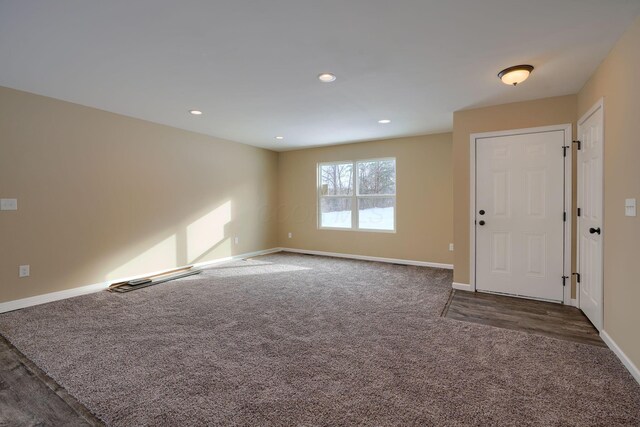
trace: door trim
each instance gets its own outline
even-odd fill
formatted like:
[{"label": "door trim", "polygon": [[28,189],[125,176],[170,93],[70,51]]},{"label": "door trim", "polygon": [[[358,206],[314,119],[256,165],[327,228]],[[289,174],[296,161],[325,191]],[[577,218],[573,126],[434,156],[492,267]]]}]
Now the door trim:
[{"label": "door trim", "polygon": [[[604,207],[605,193],[604,181],[605,131],[605,120],[604,97],[602,97],[577,121],[577,126],[578,138],[580,134],[580,127],[594,114],[600,109],[602,109],[602,169],[602,203],[601,207],[602,227],[604,229],[605,219],[605,211]],[[601,327],[601,331],[604,331],[604,288],[605,284],[604,277],[604,255],[605,247],[604,230],[602,239],[601,262],[601,270],[602,279],[600,307],[598,315]],[[577,307],[581,309],[580,302],[580,284],[576,283],[576,293]],[[579,249],[579,240],[576,244],[576,263],[578,264],[580,254]],[[579,225],[580,219],[577,217],[576,232],[579,233]],[[580,153],[577,153],[577,163],[579,166]],[[581,184],[577,182],[578,187]]]},{"label": "door trim", "polygon": [[564,160],[565,165],[564,170],[564,201],[567,220],[564,224],[564,259],[563,265],[564,275],[569,277],[563,291],[563,304],[571,305],[571,270],[572,240],[571,232],[572,214],[572,154],[572,123],[548,126],[479,133],[470,134],[470,209],[469,213],[470,257],[470,290],[476,292],[476,238],[475,233],[476,191],[476,145],[478,140],[495,137],[559,131],[564,131],[564,145],[570,147],[567,151],[569,153]]}]

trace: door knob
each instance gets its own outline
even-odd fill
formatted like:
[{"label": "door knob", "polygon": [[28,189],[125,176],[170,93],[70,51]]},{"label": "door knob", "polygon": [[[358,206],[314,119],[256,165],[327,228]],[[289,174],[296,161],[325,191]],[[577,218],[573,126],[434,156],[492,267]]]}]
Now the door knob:
[{"label": "door knob", "polygon": [[485,221],[484,220],[480,220],[478,224],[481,226],[485,225]]},{"label": "door knob", "polygon": [[593,227],[589,229],[590,234],[596,234],[600,235],[601,233],[601,232],[600,228],[593,228]]}]

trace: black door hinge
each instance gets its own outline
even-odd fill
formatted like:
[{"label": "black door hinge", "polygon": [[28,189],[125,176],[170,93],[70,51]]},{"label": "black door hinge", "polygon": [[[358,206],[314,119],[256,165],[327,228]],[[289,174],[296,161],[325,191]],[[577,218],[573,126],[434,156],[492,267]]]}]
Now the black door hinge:
[{"label": "black door hinge", "polygon": [[564,212],[563,213],[563,221],[566,222],[567,220],[567,215],[566,211]]},{"label": "black door hinge", "polygon": [[577,283],[580,283],[581,281],[581,277],[580,273],[573,273],[571,274],[576,276]]},{"label": "black door hinge", "polygon": [[567,149],[571,147],[569,146],[562,146],[563,150],[563,157],[567,157]]},{"label": "black door hinge", "polygon": [[580,217],[581,215],[581,208],[577,208],[577,216]]},{"label": "black door hinge", "polygon": [[577,140],[573,140],[575,141],[572,141],[572,143],[577,144],[577,149],[580,150],[581,150],[581,141]]},{"label": "black door hinge", "polygon": [[566,286],[566,279],[570,278],[567,276],[562,276],[562,281],[563,287]]}]

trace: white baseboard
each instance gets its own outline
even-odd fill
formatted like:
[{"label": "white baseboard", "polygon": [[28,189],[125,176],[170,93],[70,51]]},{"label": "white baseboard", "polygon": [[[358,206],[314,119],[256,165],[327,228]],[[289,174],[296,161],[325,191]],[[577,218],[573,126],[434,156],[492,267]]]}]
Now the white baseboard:
[{"label": "white baseboard", "polygon": [[[6,302],[0,303],[0,313],[12,311],[32,306],[88,294],[101,291],[107,289],[112,283],[121,282],[163,273],[180,267],[172,268],[154,272],[149,272],[139,275],[115,279],[103,282],[60,291],[25,298]],[[233,260],[242,259],[281,251],[281,248],[273,248],[265,250],[258,251],[221,258],[215,260],[191,264],[195,267],[204,267],[221,263]]]},{"label": "white baseboard", "polygon": [[32,306],[74,297],[101,291],[107,289],[109,285],[114,282],[103,282],[65,290],[25,298],[6,302],[0,303],[0,313],[12,311]]},{"label": "white baseboard", "polygon": [[452,284],[452,288],[458,290],[467,291],[471,291],[471,285],[462,283],[453,282]]},{"label": "white baseboard", "polygon": [[[128,277],[114,279],[98,283],[21,299],[0,303],[0,313],[12,311],[32,306],[88,294],[101,291],[106,289],[113,283],[131,280],[152,275],[163,273],[181,267],[174,267],[174,268],[151,272]],[[346,258],[391,263],[448,269],[453,269],[452,264],[445,264],[419,261],[384,258],[356,255],[304,250],[287,248],[273,248],[265,250],[252,252],[221,258],[215,260],[191,264],[195,267],[205,267],[229,261],[274,253],[283,251],[316,255]]]},{"label": "white baseboard", "polygon": [[622,350],[615,342],[608,333],[603,330],[600,333],[601,338],[616,355],[638,383],[640,383],[640,370],[628,357]]},{"label": "white baseboard", "polygon": [[578,301],[577,299],[570,299],[568,305],[578,308],[579,308]]},{"label": "white baseboard", "polygon": [[408,265],[427,267],[446,269],[453,269],[453,264],[448,264],[420,261],[389,258],[376,257],[360,255],[340,253],[336,253],[319,251],[301,249],[287,248],[280,248],[283,252],[289,252],[331,257],[344,258],[388,263]]}]

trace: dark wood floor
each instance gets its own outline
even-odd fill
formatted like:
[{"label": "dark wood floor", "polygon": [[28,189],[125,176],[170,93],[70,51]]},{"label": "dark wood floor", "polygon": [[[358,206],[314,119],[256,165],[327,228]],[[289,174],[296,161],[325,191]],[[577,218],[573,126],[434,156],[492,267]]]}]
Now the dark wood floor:
[{"label": "dark wood floor", "polygon": [[447,318],[514,330],[522,331],[585,344],[606,347],[605,343],[600,339],[598,332],[579,309],[565,305],[551,303],[477,292],[470,292],[454,290],[451,298],[443,314]]},{"label": "dark wood floor", "polygon": [[50,378],[0,335],[0,426],[103,426],[102,422],[96,418],[54,381]]}]

